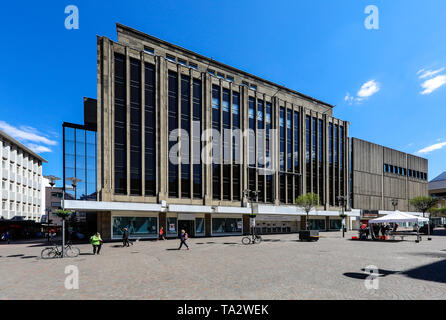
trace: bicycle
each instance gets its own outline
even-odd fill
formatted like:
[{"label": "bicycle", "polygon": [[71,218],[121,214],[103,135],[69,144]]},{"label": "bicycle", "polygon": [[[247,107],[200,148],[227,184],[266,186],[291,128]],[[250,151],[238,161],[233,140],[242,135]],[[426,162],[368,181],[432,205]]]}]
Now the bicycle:
[{"label": "bicycle", "polygon": [[[62,253],[61,246],[55,245],[51,246],[53,247],[48,247],[42,250],[41,254],[41,258],[44,259],[52,259],[58,257],[62,257]],[[68,242],[65,246],[65,256],[73,258],[78,256],[80,253],[80,249],[76,247],[72,246],[71,242]]]},{"label": "bicycle", "polygon": [[242,238],[242,243],[245,245],[254,244],[258,244],[262,241],[262,237],[259,235],[253,235],[249,236],[246,236]]}]

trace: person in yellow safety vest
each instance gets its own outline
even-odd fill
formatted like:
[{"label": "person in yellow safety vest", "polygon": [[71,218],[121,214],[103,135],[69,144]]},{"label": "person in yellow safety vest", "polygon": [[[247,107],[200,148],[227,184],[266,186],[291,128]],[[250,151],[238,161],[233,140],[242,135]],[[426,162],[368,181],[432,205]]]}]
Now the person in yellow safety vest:
[{"label": "person in yellow safety vest", "polygon": [[96,252],[99,256],[101,248],[103,240],[102,240],[100,235],[98,231],[97,233],[90,238],[90,243],[92,244],[93,248],[93,253],[95,256]]}]

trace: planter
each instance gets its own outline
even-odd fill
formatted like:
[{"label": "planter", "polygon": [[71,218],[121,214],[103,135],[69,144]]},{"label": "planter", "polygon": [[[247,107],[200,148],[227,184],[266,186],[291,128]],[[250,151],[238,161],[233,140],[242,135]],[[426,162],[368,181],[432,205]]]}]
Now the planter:
[{"label": "planter", "polygon": [[317,230],[304,230],[299,232],[299,240],[302,241],[318,241],[319,239],[319,231]]}]

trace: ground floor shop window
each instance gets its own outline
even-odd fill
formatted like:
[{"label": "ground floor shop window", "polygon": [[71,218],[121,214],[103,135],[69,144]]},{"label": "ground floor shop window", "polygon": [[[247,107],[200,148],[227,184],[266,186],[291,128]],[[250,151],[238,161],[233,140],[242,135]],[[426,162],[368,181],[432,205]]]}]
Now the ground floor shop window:
[{"label": "ground floor shop window", "polygon": [[157,237],[157,223],[158,217],[121,217],[115,216],[112,218],[113,232],[113,237],[116,238],[122,237],[124,228],[127,228],[131,237]]},{"label": "ground floor shop window", "polygon": [[204,226],[204,218],[196,218],[195,223],[196,230],[195,231],[196,235],[204,235],[205,231]]},{"label": "ground floor shop window", "polygon": [[167,220],[167,235],[170,236],[176,236],[178,235],[177,224],[177,218],[175,217],[168,217]]},{"label": "ground floor shop window", "polygon": [[234,233],[242,233],[242,218],[213,218],[212,221],[212,230],[213,234]]},{"label": "ground floor shop window", "polygon": [[330,230],[338,230],[342,229],[342,220],[340,219],[330,219]]},{"label": "ground floor shop window", "polygon": [[325,224],[325,220],[323,219],[309,219],[310,229],[311,230],[326,230]]}]

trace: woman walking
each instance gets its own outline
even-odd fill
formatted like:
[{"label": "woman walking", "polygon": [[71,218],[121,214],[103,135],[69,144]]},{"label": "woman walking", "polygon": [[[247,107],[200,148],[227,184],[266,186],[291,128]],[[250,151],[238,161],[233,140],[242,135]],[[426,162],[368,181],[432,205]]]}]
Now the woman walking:
[{"label": "woman walking", "polygon": [[188,236],[186,232],[184,231],[186,230],[181,230],[180,237],[181,241],[180,246],[178,249],[179,250],[182,248],[183,244],[186,246],[187,250],[191,250],[190,249],[187,244],[186,241],[188,238]]},{"label": "woman walking", "polygon": [[159,233],[159,240],[165,240],[163,227],[161,226]]}]

